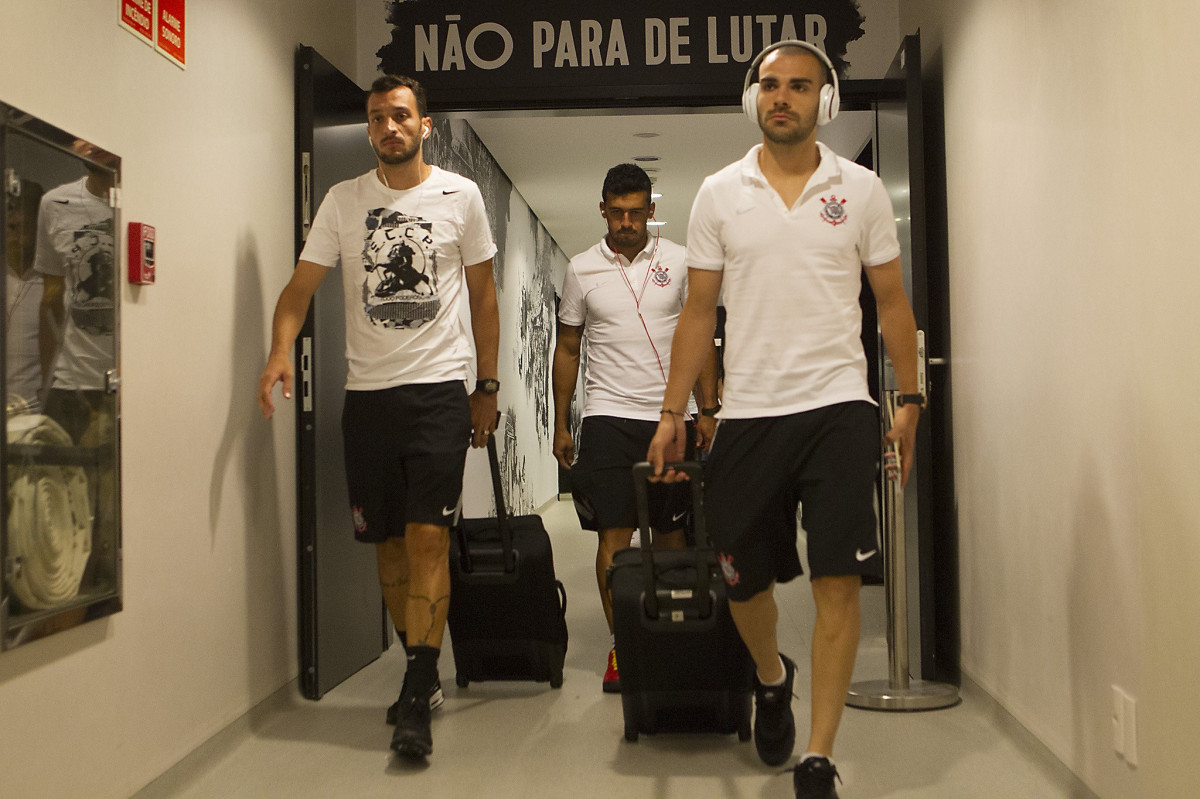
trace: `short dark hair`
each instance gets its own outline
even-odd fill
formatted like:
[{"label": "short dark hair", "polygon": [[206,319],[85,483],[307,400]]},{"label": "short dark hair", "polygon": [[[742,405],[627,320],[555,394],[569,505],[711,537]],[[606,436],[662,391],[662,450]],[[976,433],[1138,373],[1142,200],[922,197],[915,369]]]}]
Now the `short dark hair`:
[{"label": "short dark hair", "polygon": [[[816,60],[821,68],[823,76],[822,87],[826,84],[833,84],[833,77],[830,68],[819,55],[806,47],[792,44],[779,46],[768,55],[778,52],[786,51],[791,54],[796,55],[806,55]],[[754,70],[758,73],[758,66]],[[767,57],[763,57],[764,62]]]},{"label": "short dark hair", "polygon": [[632,163],[621,163],[608,170],[602,188],[602,200],[606,202],[609,196],[621,196],[637,192],[645,192],[647,196],[647,201],[651,200],[652,186],[649,176],[642,168]]},{"label": "short dark hair", "polygon": [[422,117],[428,116],[425,89],[418,81],[408,76],[390,74],[386,74],[375,79],[370,88],[369,95],[378,94],[385,94],[395,89],[403,87],[410,89],[414,96],[417,104],[418,115]]}]

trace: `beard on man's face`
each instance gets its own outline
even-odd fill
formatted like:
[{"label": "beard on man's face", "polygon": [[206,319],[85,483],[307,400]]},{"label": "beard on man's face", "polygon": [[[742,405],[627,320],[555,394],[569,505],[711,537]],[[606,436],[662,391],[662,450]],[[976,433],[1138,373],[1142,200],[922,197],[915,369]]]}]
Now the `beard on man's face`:
[{"label": "beard on man's face", "polygon": [[[408,143],[398,137],[392,137],[377,145],[373,140],[371,143],[379,161],[389,165],[396,165],[405,163],[415,157],[420,148],[420,138]],[[389,144],[394,141],[401,146],[384,149],[384,145]]]}]

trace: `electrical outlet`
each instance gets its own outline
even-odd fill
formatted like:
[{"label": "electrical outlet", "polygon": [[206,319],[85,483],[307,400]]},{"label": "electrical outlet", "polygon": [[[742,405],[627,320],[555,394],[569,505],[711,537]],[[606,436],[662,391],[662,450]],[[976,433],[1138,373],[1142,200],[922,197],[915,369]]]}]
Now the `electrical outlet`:
[{"label": "electrical outlet", "polygon": [[1124,757],[1126,745],[1125,736],[1126,729],[1125,714],[1125,694],[1118,686],[1112,685],[1112,726],[1113,748],[1118,756]]},{"label": "electrical outlet", "polygon": [[1138,766],[1137,745],[1136,710],[1135,698],[1124,693],[1123,721],[1124,725],[1123,739],[1124,747],[1124,757],[1127,763],[1132,766]]}]

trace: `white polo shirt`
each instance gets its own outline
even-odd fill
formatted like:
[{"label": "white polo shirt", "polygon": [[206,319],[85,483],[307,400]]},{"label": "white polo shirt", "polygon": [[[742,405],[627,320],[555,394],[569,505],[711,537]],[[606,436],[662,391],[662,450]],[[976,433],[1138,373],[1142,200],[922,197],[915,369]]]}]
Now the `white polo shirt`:
[{"label": "white polo shirt", "polygon": [[[655,421],[659,420],[670,362],[671,341],[687,289],[686,248],[660,237],[651,236],[645,248],[631,262],[614,252],[604,240],[571,259],[566,272],[558,317],[565,326],[583,326],[586,351],[583,416],[603,415]],[[695,403],[689,400],[689,411],[695,413]]]},{"label": "white polo shirt", "polygon": [[434,166],[428,179],[409,190],[394,190],[382,184],[374,171],[332,186],[319,208],[300,258],[327,267],[341,266],[344,293],[346,328],[347,390],[375,390],[401,385],[466,380],[474,348],[459,307],[467,300],[463,268],[492,258],[496,251],[480,191],[472,180]]},{"label": "white polo shirt", "polygon": [[876,173],[838,156],[820,142],[821,163],[791,210],[764,177],[758,161],[761,145],[757,145],[741,160],[706,178],[695,200],[689,222],[687,264],[696,269],[723,270],[722,293],[726,316],[722,418],[749,418],[786,415],[853,400],[872,401],[868,392],[865,359],[861,344],[861,313],[859,302],[862,269],[890,262],[900,254],[892,205]]}]

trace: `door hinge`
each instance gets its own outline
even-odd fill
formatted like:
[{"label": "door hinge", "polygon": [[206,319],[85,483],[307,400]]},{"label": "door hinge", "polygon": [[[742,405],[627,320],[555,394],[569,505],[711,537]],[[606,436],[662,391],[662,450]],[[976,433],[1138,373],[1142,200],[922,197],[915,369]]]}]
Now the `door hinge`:
[{"label": "door hinge", "polygon": [[301,155],[301,230],[302,240],[306,240],[311,227],[312,187],[312,165],[311,153],[304,151]]},{"label": "door hinge", "polygon": [[312,389],[312,337],[305,336],[301,340],[300,385],[303,412],[311,412],[313,408]]}]

